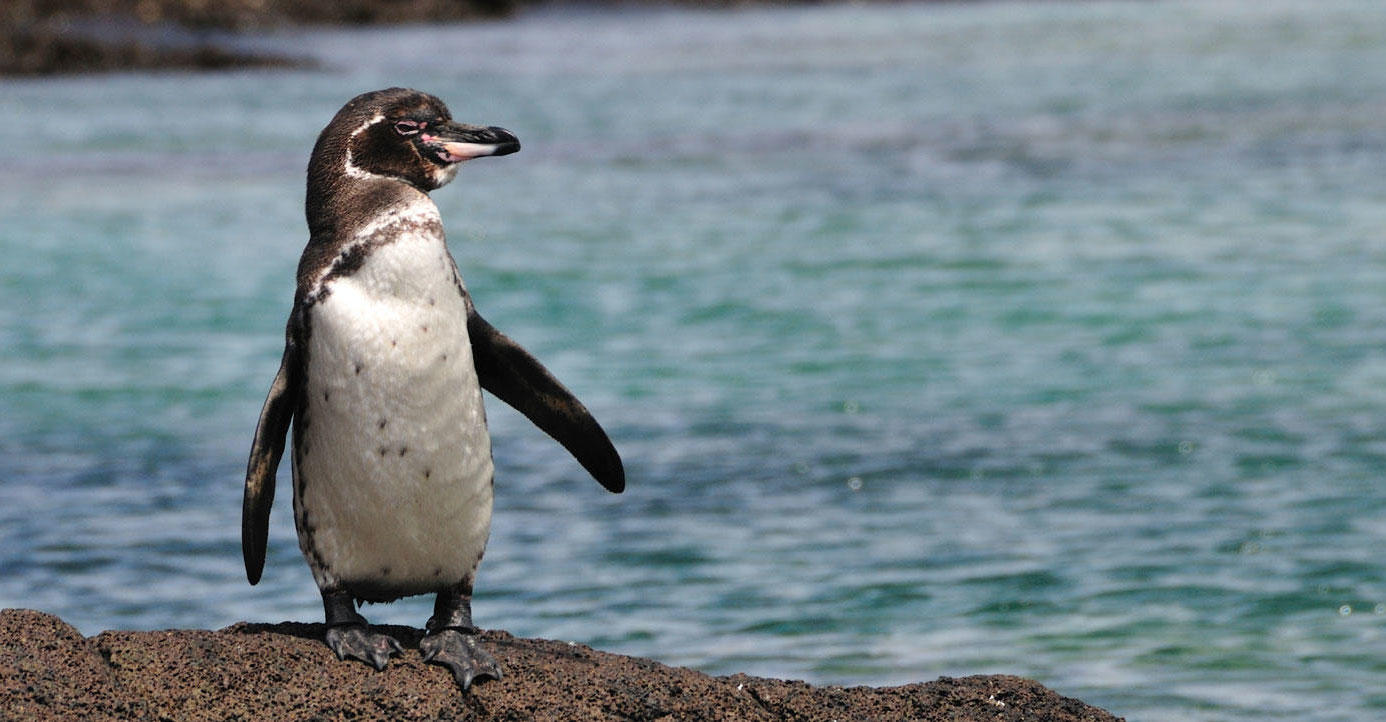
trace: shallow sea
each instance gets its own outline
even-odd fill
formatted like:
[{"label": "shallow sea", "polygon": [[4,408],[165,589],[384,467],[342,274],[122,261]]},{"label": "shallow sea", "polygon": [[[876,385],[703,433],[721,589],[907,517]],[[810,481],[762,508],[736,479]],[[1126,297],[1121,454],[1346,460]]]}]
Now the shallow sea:
[{"label": "shallow sea", "polygon": [[[839,684],[884,685],[979,673],[1017,673],[1136,720],[1370,720],[1386,710],[1386,141],[1386,3],[1332,2],[987,3],[697,11],[547,12],[495,24],[272,34],[243,42],[315,58],[316,70],[134,74],[0,82],[0,604],[53,611],[90,635],[106,628],[220,627],[238,621],[319,620],[319,598],[295,545],[284,480],[263,583],[246,585],[239,550],[240,481],[256,414],[279,357],[295,262],[305,239],[301,177],[315,134],[343,102],[362,90],[405,84],[440,94],[461,120],[510,127],[525,143],[520,155],[472,163],[437,197],[457,260],[482,313],[550,365],[607,427],[627,462],[629,491],[608,496],[555,444],[491,397],[498,510],[475,604],[479,624],[700,668]],[[374,621],[421,625],[431,604],[422,598],[365,609]]]}]

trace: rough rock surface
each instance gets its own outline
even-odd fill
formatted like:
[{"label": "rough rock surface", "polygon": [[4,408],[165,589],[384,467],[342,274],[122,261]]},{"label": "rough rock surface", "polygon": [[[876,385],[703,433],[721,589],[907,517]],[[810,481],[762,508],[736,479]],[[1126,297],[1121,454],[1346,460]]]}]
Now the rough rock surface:
[{"label": "rough rock surface", "polygon": [[532,720],[789,720],[1110,721],[1118,718],[1078,700],[1062,697],[1033,681],[1011,676],[980,676],[885,688],[814,687],[804,683],[738,675],[718,677],[562,642],[516,638],[504,632],[485,632],[483,642],[505,668],[504,680],[479,682],[469,693],[459,692],[446,669],[421,663],[417,647],[421,631],[397,626],[382,627],[402,642],[406,651],[378,673],[361,663],[338,661],[321,641],[322,624],[237,624],[222,630],[108,631],[87,639],[59,618],[35,610],[0,610],[0,719],[88,719],[249,720],[253,719]]}]

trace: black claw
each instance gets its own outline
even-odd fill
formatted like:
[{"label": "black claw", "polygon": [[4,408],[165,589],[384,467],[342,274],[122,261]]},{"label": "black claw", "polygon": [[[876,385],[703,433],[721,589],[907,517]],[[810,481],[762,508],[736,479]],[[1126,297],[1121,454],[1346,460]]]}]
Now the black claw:
[{"label": "black claw", "polygon": [[401,652],[402,648],[398,641],[389,635],[372,632],[363,624],[347,624],[330,627],[326,633],[326,643],[337,655],[340,660],[354,659],[370,664],[378,671],[383,670],[391,656]]},{"label": "black claw", "polygon": [[475,636],[453,629],[445,629],[427,634],[419,643],[424,661],[448,667],[461,689],[467,691],[475,680],[486,678],[501,680],[502,674],[499,664],[481,648]]}]

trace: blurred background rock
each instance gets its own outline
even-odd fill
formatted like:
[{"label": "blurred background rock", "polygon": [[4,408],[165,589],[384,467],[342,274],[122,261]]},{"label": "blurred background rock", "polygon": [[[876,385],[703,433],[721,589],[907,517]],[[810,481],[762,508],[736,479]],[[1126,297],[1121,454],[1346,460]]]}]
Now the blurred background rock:
[{"label": "blurred background rock", "polygon": [[9,0],[0,11],[0,75],[36,75],[130,69],[201,68],[295,64],[293,59],[238,52],[227,41],[234,32],[304,24],[368,24],[450,22],[505,17],[516,12],[514,0]]}]

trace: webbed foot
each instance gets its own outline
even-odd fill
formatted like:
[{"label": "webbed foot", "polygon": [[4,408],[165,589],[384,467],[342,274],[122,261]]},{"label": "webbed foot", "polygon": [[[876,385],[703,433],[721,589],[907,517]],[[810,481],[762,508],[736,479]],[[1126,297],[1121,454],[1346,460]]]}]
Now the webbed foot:
[{"label": "webbed foot", "polygon": [[485,678],[498,680],[502,678],[501,668],[492,656],[482,649],[475,635],[451,628],[428,633],[419,643],[424,661],[448,667],[461,689],[465,691],[469,689],[474,680]]},{"label": "webbed foot", "polygon": [[354,600],[350,593],[343,590],[322,591],[327,628],[324,640],[340,660],[355,659],[371,665],[378,671],[383,669],[392,655],[402,652],[402,648],[398,641],[388,635],[371,631],[365,618],[356,612],[353,606]]},{"label": "webbed foot", "polygon": [[389,635],[370,631],[366,625],[353,623],[330,627],[327,631],[325,637],[327,645],[336,653],[339,659],[355,659],[371,665],[378,671],[383,670],[391,656],[402,651],[400,643]]}]

